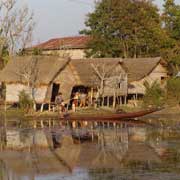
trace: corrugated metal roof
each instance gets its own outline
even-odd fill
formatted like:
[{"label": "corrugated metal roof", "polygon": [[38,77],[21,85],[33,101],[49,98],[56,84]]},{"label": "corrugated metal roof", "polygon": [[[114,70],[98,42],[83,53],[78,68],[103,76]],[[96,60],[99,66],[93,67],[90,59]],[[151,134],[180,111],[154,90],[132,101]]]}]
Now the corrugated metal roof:
[{"label": "corrugated metal roof", "polygon": [[67,37],[51,39],[43,43],[36,45],[29,49],[36,48],[38,48],[44,50],[50,50],[67,49],[82,49],[86,48],[89,41],[90,41],[90,37],[88,36],[76,36],[72,37]]}]

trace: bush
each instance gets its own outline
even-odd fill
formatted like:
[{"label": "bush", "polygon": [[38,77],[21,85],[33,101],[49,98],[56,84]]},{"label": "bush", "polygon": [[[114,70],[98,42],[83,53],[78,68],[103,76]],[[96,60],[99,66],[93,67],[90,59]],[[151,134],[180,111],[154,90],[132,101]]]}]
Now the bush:
[{"label": "bush", "polygon": [[159,83],[155,82],[151,85],[150,86],[148,82],[145,82],[144,84],[146,88],[145,96],[144,96],[143,100],[143,104],[146,108],[148,106],[157,107],[162,106],[165,102],[165,96],[166,98],[164,90],[161,88]]},{"label": "bush", "polygon": [[175,105],[180,103],[180,78],[171,78],[173,79],[169,79],[167,84],[167,88],[168,102],[170,104]]},{"label": "bush", "polygon": [[32,109],[33,105],[33,101],[29,95],[30,94],[27,94],[23,89],[19,94],[19,105],[22,110],[24,110],[28,111],[28,110]]}]

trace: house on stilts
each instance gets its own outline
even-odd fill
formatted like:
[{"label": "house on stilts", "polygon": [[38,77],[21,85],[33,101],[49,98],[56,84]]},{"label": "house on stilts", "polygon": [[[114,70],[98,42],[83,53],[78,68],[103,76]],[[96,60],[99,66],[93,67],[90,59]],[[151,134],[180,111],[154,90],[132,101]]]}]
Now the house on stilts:
[{"label": "house on stilts", "polygon": [[12,104],[19,102],[19,93],[23,90],[27,92],[34,100],[38,105],[42,105],[41,108],[42,108],[44,104],[49,104],[54,103],[56,95],[60,92],[63,94],[63,97],[66,104],[69,104],[71,100],[73,92],[84,90],[88,94],[92,104],[93,99],[97,97],[98,92],[103,91],[102,95],[103,101],[106,105],[110,105],[111,102],[116,104],[118,97],[122,104],[122,97],[126,102],[127,92],[127,74],[125,68],[123,67],[123,63],[122,59],[81,59],[75,60],[67,59],[63,59],[57,56],[21,56],[12,58],[6,66],[0,73],[0,81],[6,84],[6,88],[5,99],[7,103]]},{"label": "house on stilts", "polygon": [[146,91],[146,88],[144,84],[145,82],[149,84],[150,86],[155,82],[156,82],[161,86],[159,87],[165,88],[168,76],[167,64],[166,63],[161,57],[157,57],[153,58],[130,58],[124,59],[124,63],[127,69],[128,77],[128,99],[136,99],[134,100],[140,99],[143,97]]}]

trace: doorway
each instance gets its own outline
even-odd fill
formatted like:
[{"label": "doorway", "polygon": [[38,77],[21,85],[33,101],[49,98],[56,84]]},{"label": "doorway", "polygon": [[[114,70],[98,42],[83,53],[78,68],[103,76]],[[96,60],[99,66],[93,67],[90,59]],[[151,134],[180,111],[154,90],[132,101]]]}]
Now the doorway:
[{"label": "doorway", "polygon": [[52,90],[51,102],[55,102],[55,99],[59,92],[60,86],[60,84],[57,84],[53,83]]}]

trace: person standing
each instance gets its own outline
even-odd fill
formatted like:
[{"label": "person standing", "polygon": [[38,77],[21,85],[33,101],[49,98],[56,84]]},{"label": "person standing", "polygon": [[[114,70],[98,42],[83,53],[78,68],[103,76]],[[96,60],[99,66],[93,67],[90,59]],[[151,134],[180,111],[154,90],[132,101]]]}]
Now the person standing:
[{"label": "person standing", "polygon": [[80,93],[76,92],[73,98],[72,108],[73,112],[76,112],[77,106],[78,108],[79,98],[79,94]]},{"label": "person standing", "polygon": [[64,105],[64,101],[62,95],[62,93],[58,93],[58,94],[55,99],[55,104],[56,104],[58,108],[58,112],[60,113],[64,112],[65,108]]},{"label": "person standing", "polygon": [[85,93],[81,93],[80,96],[80,107],[86,107],[86,101],[87,95]]}]

